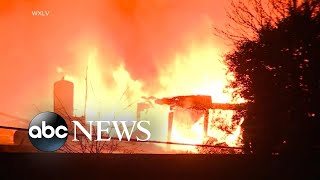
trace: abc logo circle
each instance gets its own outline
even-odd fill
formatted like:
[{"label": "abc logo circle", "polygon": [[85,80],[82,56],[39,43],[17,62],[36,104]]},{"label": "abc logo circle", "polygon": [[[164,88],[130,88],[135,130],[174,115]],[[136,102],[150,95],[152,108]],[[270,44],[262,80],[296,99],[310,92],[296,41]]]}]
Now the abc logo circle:
[{"label": "abc logo circle", "polygon": [[29,133],[28,131],[30,141],[34,147],[41,151],[50,152],[55,151],[62,147],[65,143],[67,139],[68,135],[68,128],[66,123],[64,119],[59,115],[53,112],[44,112],[39,114],[31,120],[29,127]]}]

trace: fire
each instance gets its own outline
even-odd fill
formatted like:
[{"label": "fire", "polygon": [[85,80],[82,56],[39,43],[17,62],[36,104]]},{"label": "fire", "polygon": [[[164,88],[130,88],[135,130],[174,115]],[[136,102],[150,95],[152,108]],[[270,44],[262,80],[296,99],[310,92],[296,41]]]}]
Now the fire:
[{"label": "fire", "polygon": [[[159,87],[156,93],[151,94],[143,90],[144,84],[142,81],[132,79],[124,64],[117,67],[103,67],[98,63],[103,60],[95,48],[89,52],[88,59],[83,61],[87,62],[87,69],[83,72],[82,76],[76,76],[66,75],[66,79],[75,83],[75,115],[81,115],[85,114],[87,119],[106,120],[136,120],[137,116],[137,103],[141,101],[141,97],[155,96],[160,98],[181,95],[210,95],[213,102],[226,103],[238,103],[243,102],[243,99],[233,99],[231,94],[232,90],[224,91],[230,77],[226,75],[227,67],[220,61],[221,57],[220,51],[214,47],[212,42],[208,41],[209,42],[200,44],[192,43],[189,49],[184,53],[177,53],[172,59],[171,63],[161,67],[159,76],[154,78],[156,83]],[[200,144],[204,143],[211,138],[215,139],[214,144],[224,143],[230,146],[241,146],[241,129],[240,124],[236,124],[236,128],[229,128],[234,126],[232,119],[233,111],[215,111],[211,110],[209,116],[209,124],[208,137],[204,137],[203,116],[193,122],[190,116],[186,115],[182,117],[175,117],[172,130],[172,142],[186,143],[191,144]],[[153,107],[143,111],[141,118],[148,120],[152,123],[151,131],[152,133],[152,140],[167,141],[167,132],[169,107],[158,105],[153,103]],[[196,147],[192,147],[174,146],[174,150],[187,150],[193,152],[197,152]],[[58,72],[64,72],[60,66]],[[222,127],[227,127],[228,131],[221,128]]]},{"label": "fire", "polygon": [[105,82],[107,78],[104,75],[105,71],[99,63],[99,56],[96,48],[89,52],[86,68],[81,77],[66,75],[65,79],[74,82],[75,90],[75,115],[80,116],[84,114],[86,115],[86,119],[99,120],[119,120],[124,118],[127,120],[135,120],[136,114],[136,106],[134,103],[138,102],[143,95],[145,95],[141,89],[142,87],[142,83],[138,81],[132,80],[129,73],[128,73],[123,65],[118,66],[109,74],[112,80],[111,85]]},{"label": "fire", "polygon": [[[218,50],[213,47],[212,43],[208,42],[198,46],[194,44],[191,46],[187,54],[177,54],[172,64],[165,68],[164,68],[160,77],[160,82],[164,88],[158,95],[160,97],[183,95],[211,95],[213,102],[226,103],[241,103],[245,101],[242,99],[233,99],[231,95],[232,90],[225,91],[225,87],[228,83],[228,79],[232,77],[226,75],[227,67],[220,61],[221,57]],[[242,122],[231,132],[227,132],[219,128],[221,125],[229,127],[233,126],[232,121],[233,111],[211,111],[209,117],[209,127],[208,136],[216,139],[216,143],[225,143],[229,146],[237,146],[241,145],[241,129],[240,125]],[[182,117],[183,121],[175,120],[173,124],[172,137],[172,141],[193,144],[201,144],[208,140],[208,137],[204,137],[203,126],[204,117],[202,116],[199,120],[188,128],[182,123],[191,117]],[[187,149],[195,152],[195,147],[191,147]],[[218,122],[215,120],[219,118],[223,121]],[[186,147],[179,147],[182,149]]]},{"label": "fire", "polygon": [[[174,127],[172,131],[172,140],[173,142],[177,142],[189,144],[202,144],[204,135],[203,134],[203,125],[201,125],[201,118],[199,121],[192,125],[190,126],[192,127],[188,129],[188,125],[181,123],[175,123],[174,121]],[[185,120],[184,118],[183,120]],[[202,121],[203,123],[203,120]]]},{"label": "fire", "polygon": [[174,58],[173,63],[162,69],[161,74],[159,79],[160,83],[164,88],[158,94],[160,97],[197,94],[202,95],[211,95],[214,101],[224,103],[233,101],[229,93],[224,93],[223,91],[228,82],[226,75],[226,68],[224,64],[220,62],[221,58],[221,52],[217,49],[213,47],[212,43],[208,42],[197,46],[193,44],[189,49],[187,54],[183,54],[177,53]]}]

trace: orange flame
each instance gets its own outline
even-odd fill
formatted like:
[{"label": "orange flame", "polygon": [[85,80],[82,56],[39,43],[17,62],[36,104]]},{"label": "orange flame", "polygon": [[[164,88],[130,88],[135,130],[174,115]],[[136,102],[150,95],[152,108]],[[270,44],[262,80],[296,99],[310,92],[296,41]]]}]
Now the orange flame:
[{"label": "orange flame", "polygon": [[[141,101],[141,96],[147,96],[166,97],[182,95],[211,95],[213,102],[226,103],[239,103],[245,101],[241,98],[233,99],[231,94],[232,90],[224,91],[230,77],[226,75],[227,68],[220,60],[219,50],[214,48],[211,41],[200,45],[192,44],[186,54],[177,53],[171,62],[162,69],[161,68],[159,78],[155,78],[155,82],[161,86],[156,93],[152,94],[143,90],[143,81],[133,80],[123,64],[114,68],[107,79],[112,79],[112,85],[106,83],[106,79],[104,69],[99,64],[100,58],[96,49],[89,52],[88,61],[87,82],[81,77],[66,75],[66,79],[75,83],[75,115],[81,115],[86,111],[86,118],[92,120],[136,120],[137,114],[137,102]],[[188,125],[183,123],[192,117],[185,116],[178,120],[174,120],[172,132],[172,141],[181,143],[200,144],[204,143],[208,138],[216,138],[215,144],[220,143],[224,143],[230,146],[241,146],[241,126],[237,124],[231,133],[220,128],[220,126],[230,127],[234,126],[232,119],[233,111],[211,111],[209,117],[209,124],[208,137],[204,137],[203,126],[204,117],[199,118],[194,124]],[[152,140],[166,141],[167,136],[168,116],[169,111],[168,107],[153,104],[153,107],[142,112],[141,118],[151,121],[151,126]],[[198,152],[194,146],[186,149],[192,152]],[[186,150],[185,147],[175,146],[176,149]],[[87,103],[85,100],[85,90],[87,90]],[[60,66],[58,72],[64,72]],[[83,110],[85,102],[87,110]]]}]

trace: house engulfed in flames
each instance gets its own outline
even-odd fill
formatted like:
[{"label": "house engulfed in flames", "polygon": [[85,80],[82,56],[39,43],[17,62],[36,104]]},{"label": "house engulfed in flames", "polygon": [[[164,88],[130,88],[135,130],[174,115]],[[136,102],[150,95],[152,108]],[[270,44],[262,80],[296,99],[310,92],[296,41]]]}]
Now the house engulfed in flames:
[{"label": "house engulfed in flames", "polygon": [[[214,119],[215,114],[213,111],[217,110],[226,111],[232,114],[232,111],[244,108],[244,104],[214,103],[213,104],[211,96],[205,95],[191,95],[187,96],[180,96],[160,98],[150,97],[143,102],[137,103],[136,120],[141,120],[141,113],[156,106],[153,105],[164,106],[168,109],[167,114],[167,119],[162,119],[162,121],[167,121],[166,141],[169,142],[185,143],[190,144],[202,144],[209,138],[218,138],[217,143],[224,143],[228,146],[239,146],[240,124],[227,138],[226,134],[219,135],[218,131],[209,133],[211,129],[209,125]],[[66,118],[70,116],[74,119],[72,110],[73,108],[73,86],[72,82],[63,79],[55,83],[54,94],[54,111]],[[190,125],[192,126],[197,125],[197,130],[199,133],[194,137],[189,137],[188,135],[192,134],[192,128],[187,126]],[[83,115],[82,122],[85,125],[85,118]],[[177,123],[179,127],[175,126],[172,126]],[[184,134],[179,132],[183,130]],[[184,118],[187,114],[188,118]],[[182,125],[184,127],[179,129]],[[197,123],[201,121],[201,124]],[[225,122],[221,123],[225,125]],[[159,140],[158,138],[153,140]],[[219,138],[219,136],[224,136]]]}]

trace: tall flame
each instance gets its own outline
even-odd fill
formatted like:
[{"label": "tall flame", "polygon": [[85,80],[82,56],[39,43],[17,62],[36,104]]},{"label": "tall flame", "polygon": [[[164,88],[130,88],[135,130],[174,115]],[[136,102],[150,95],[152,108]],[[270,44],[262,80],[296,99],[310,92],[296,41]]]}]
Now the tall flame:
[{"label": "tall flame", "polygon": [[[156,92],[152,94],[143,89],[144,85],[143,81],[133,79],[124,64],[112,68],[112,72],[106,73],[104,68],[109,69],[98,64],[103,60],[95,48],[89,52],[87,63],[87,71],[85,77],[66,76],[66,79],[75,83],[75,99],[76,115],[86,114],[86,118],[92,120],[136,120],[137,114],[137,103],[141,101],[141,96],[168,97],[182,95],[211,95],[213,102],[226,103],[238,103],[243,102],[243,99],[233,99],[231,94],[232,90],[224,91],[230,77],[226,75],[227,68],[220,60],[219,50],[214,48],[211,42],[198,44],[192,42],[190,47],[186,53],[178,53],[172,58],[171,63],[164,66],[160,71],[159,76],[154,78],[154,82],[159,88]],[[232,119],[233,111],[224,111],[210,110],[208,137],[204,137],[203,126],[204,116],[200,117],[194,124],[184,124],[192,118],[187,115],[183,117],[174,117],[180,120],[175,119],[173,123],[172,136],[172,141],[176,142],[194,144],[202,144],[209,138],[215,138],[215,144],[220,143],[224,143],[230,146],[239,146],[241,143],[241,130],[240,125],[236,125],[236,128],[230,128],[234,126]],[[167,136],[168,116],[169,111],[168,107],[153,104],[153,107],[142,112],[141,118],[151,121],[151,131],[153,140],[166,141]],[[186,148],[192,152],[196,152],[196,148]],[[231,129],[231,133],[220,126]],[[176,149],[185,149],[184,147],[176,147]],[[58,71],[62,71],[60,67]],[[109,77],[105,76],[109,73]]]}]

